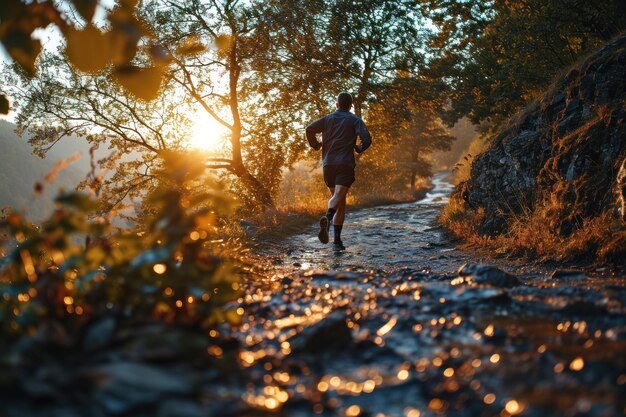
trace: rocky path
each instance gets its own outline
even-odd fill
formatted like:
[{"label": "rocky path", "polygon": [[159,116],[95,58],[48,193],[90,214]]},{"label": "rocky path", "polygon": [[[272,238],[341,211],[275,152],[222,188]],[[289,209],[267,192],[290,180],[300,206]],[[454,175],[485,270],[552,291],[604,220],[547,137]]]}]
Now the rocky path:
[{"label": "rocky path", "polygon": [[338,254],[317,241],[315,226],[281,243],[266,246],[262,255],[272,260],[274,276],[248,286],[244,304],[248,319],[234,335],[241,343],[240,360],[253,376],[242,396],[246,404],[258,413],[277,412],[287,416],[513,416],[617,416],[626,414],[626,280],[603,270],[558,271],[497,261],[457,249],[436,224],[436,218],[451,188],[442,173],[434,178],[435,188],[422,202],[373,208],[349,213],[344,234],[348,250]]},{"label": "rocky path", "polygon": [[452,186],[439,174],[433,191],[422,202],[373,208],[350,213],[345,234],[348,251],[338,254],[317,241],[315,226],[280,243],[264,244],[252,256],[260,279],[246,282],[243,299],[229,307],[245,314],[241,327],[225,327],[207,332],[194,327],[128,321],[124,328],[111,316],[91,325],[75,350],[62,349],[66,337],[50,324],[48,331],[57,343],[46,348],[33,338],[16,345],[0,362],[0,417],[113,417],[251,417],[258,416],[435,417],[446,416],[481,417],[500,416],[616,417],[626,413],[626,280],[605,270],[559,271],[518,264],[457,249],[436,224],[436,218]]}]

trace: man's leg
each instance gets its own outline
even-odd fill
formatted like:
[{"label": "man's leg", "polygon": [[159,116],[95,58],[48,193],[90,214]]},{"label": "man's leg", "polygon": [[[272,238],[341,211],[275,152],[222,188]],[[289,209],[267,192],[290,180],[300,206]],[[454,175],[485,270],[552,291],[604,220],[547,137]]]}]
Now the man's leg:
[{"label": "man's leg", "polygon": [[334,250],[346,250],[341,239],[341,234],[345,218],[346,204],[346,198],[345,196],[340,202],[334,217],[333,223],[334,231]]},{"label": "man's leg", "polygon": [[346,202],[346,197],[350,187],[342,185],[336,185],[332,196],[328,203],[329,210],[327,213],[327,217],[329,217],[329,223],[332,219],[332,223],[334,228],[334,250],[341,250],[345,249],[341,240],[341,234],[345,218]]},{"label": "man's leg", "polygon": [[[329,188],[331,198],[334,196],[335,192],[335,187],[336,186],[328,187],[328,190]],[[329,220],[328,228],[330,229],[330,227],[333,221],[334,215],[336,211],[335,209],[335,212],[332,212],[332,217],[331,217],[327,220]],[[328,218],[328,212],[329,214],[328,210],[325,216]],[[328,201],[327,203],[327,211],[328,209]]]},{"label": "man's leg", "polygon": [[327,207],[328,207],[327,216],[331,220],[337,211],[339,211],[341,205],[343,204],[344,217],[345,215],[345,202],[347,194],[349,190],[349,186],[340,185],[336,185],[333,189],[333,193],[331,198],[329,199]]},{"label": "man's leg", "polygon": [[329,224],[330,225],[336,213],[340,206],[341,201],[345,200],[349,187],[341,185],[337,185],[334,187],[329,187],[329,190],[331,190],[332,195],[328,202],[327,207],[328,207],[327,212],[325,216],[328,220]]},{"label": "man's leg", "polygon": [[[329,242],[329,235],[330,227],[335,211],[328,208],[326,213],[320,220],[320,229],[318,237],[321,242],[325,244]],[[331,186],[327,186],[330,192],[331,198],[334,196],[335,190],[335,185]]]},{"label": "man's leg", "polygon": [[345,219],[346,203],[347,196],[344,196],[339,203],[339,204],[336,209],[336,212],[334,216],[333,224],[336,225],[343,225]]},{"label": "man's leg", "polygon": [[339,185],[332,187],[328,187],[332,195],[327,204],[328,209],[326,213],[320,221],[320,231],[318,235],[319,239],[322,243],[328,243],[329,239],[328,232],[335,216],[338,210],[342,210],[341,218],[342,223],[345,216],[345,205],[340,203],[345,200],[346,195],[350,187]]}]

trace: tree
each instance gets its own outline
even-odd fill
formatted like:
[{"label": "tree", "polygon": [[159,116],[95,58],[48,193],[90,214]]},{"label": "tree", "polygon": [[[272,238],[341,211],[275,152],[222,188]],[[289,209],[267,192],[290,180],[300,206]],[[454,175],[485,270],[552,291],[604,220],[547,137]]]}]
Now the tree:
[{"label": "tree", "polygon": [[494,127],[548,87],[558,72],[569,67],[583,54],[606,42],[626,29],[626,3],[622,0],[609,0],[598,2],[582,0],[491,0],[486,2],[475,0],[421,0],[424,12],[440,30],[430,44],[436,59],[431,60],[430,69],[432,76],[441,80],[443,85],[448,85],[447,94],[450,104],[445,118],[452,123],[467,115],[474,124],[485,123],[487,127]]},{"label": "tree", "polygon": [[350,1],[346,0],[335,0],[331,2],[280,0],[268,4],[262,9],[267,36],[273,40],[268,59],[273,63],[269,67],[274,68],[266,76],[278,80],[279,89],[302,101],[315,103],[320,114],[327,111],[328,95],[335,96],[341,91],[353,92],[355,114],[360,117],[366,117],[367,104],[378,94],[384,94],[384,87],[393,79],[400,68],[409,71],[422,65],[424,52],[421,48],[426,42],[426,31],[420,29],[420,16],[411,1],[399,0]]},{"label": "tree", "polygon": [[160,155],[164,150],[181,150],[185,136],[189,131],[190,122],[187,116],[190,110],[182,97],[177,96],[175,91],[166,88],[159,99],[148,102],[140,101],[109,80],[106,74],[97,76],[78,74],[60,54],[43,53],[39,60],[38,75],[32,78],[17,66],[10,71],[3,71],[2,83],[13,86],[8,90],[16,100],[18,113],[17,118],[18,134],[30,136],[28,140],[41,157],[59,141],[67,137],[83,137],[92,145],[109,147],[112,151],[110,155],[99,161],[99,168],[111,173],[105,176],[93,176],[89,184],[104,202],[103,210],[107,211],[120,208],[121,203],[127,204],[129,199],[142,196],[156,184],[153,172],[161,167]]},{"label": "tree", "polygon": [[275,105],[290,112],[302,126],[331,110],[334,99],[341,90],[354,93],[354,113],[365,119],[372,131],[375,143],[372,153],[367,153],[359,167],[359,176],[367,185],[366,190],[357,185],[354,191],[369,195],[373,191],[406,190],[409,176],[403,174],[393,151],[399,139],[396,128],[409,124],[416,114],[442,105],[434,83],[425,77],[423,70],[426,62],[424,46],[428,40],[429,32],[413,2],[399,0],[389,1],[356,1],[337,0],[329,2],[282,0],[267,3],[261,10],[262,30],[271,41],[267,54],[254,61],[256,68],[264,68],[263,77],[267,92],[271,92]]},{"label": "tree", "polygon": [[[194,56],[176,54],[169,75],[171,80],[185,91],[188,97],[230,132],[230,153],[228,157],[212,158],[207,161],[212,169],[224,169],[238,178],[248,193],[265,208],[274,206],[272,190],[277,185],[277,174],[284,163],[280,155],[287,150],[280,141],[267,149],[253,145],[260,142],[269,145],[268,136],[261,137],[255,126],[262,118],[263,108],[257,104],[259,94],[247,88],[246,79],[254,76],[250,67],[251,57],[263,53],[264,43],[256,34],[257,23],[252,12],[253,5],[243,3],[237,0],[212,1],[206,2],[195,0],[183,3],[169,0],[157,0],[148,5],[145,15],[152,24],[159,27],[159,40],[166,46],[173,45],[182,40],[194,43],[198,39],[206,39],[216,46]],[[266,182],[259,180],[263,171],[273,171],[274,175],[265,175]],[[272,135],[265,130],[264,135]],[[255,165],[249,162],[254,159]],[[258,175],[252,174],[255,169]]]},{"label": "tree", "polygon": [[449,151],[453,142],[456,138],[449,133],[449,131],[443,124],[436,114],[427,112],[416,113],[404,135],[400,139],[401,143],[396,148],[396,154],[401,164],[403,174],[408,177],[411,191],[415,196],[416,192],[416,179],[419,177],[426,178],[432,176],[432,166],[427,156],[437,151]]},{"label": "tree", "polygon": [[432,152],[449,150],[455,138],[439,117],[437,110],[441,104],[429,97],[430,81],[414,76],[409,77],[406,73],[400,75],[390,84],[387,95],[371,105],[370,111],[376,115],[370,127],[373,135],[378,138],[375,156],[365,158],[361,174],[369,188],[376,188],[402,195],[406,190],[408,185],[412,195],[416,195],[416,181],[418,177],[425,178],[432,176],[432,166],[429,158]]}]

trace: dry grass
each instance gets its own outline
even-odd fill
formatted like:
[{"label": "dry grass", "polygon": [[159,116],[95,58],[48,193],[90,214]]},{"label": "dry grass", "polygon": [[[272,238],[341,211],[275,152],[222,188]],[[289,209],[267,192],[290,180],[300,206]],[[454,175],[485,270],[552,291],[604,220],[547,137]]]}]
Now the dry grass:
[{"label": "dry grass", "polygon": [[441,225],[453,234],[456,238],[464,240],[471,244],[475,244],[483,246],[489,246],[493,244],[493,239],[487,236],[481,235],[478,231],[478,227],[485,218],[485,211],[481,208],[475,211],[466,209],[463,203],[452,197],[448,204],[443,208],[438,220]]},{"label": "dry grass", "polygon": [[[521,201],[514,207],[504,207],[504,203],[499,205],[501,211],[495,214],[505,219],[505,228],[487,222],[483,210],[476,211],[465,205],[459,195],[455,195],[440,217],[440,222],[457,237],[469,242],[487,246],[499,252],[536,258],[548,261],[626,264],[626,226],[615,214],[616,199],[612,197],[615,175],[624,156],[623,142],[616,142],[623,134],[620,100],[595,103],[593,96],[594,92],[583,80],[598,71],[602,74],[601,67],[621,60],[624,55],[624,41],[619,37],[619,47],[581,57],[576,64],[557,78],[546,92],[509,120],[492,140],[494,146],[528,128],[534,128],[537,121],[543,124],[536,130],[543,133],[542,139],[551,141],[552,151],[540,167],[531,201]],[[568,111],[572,97],[585,98],[590,110],[584,117],[574,109]],[[457,183],[471,178],[470,162],[458,171],[455,179]],[[503,234],[489,238],[481,235],[481,227],[492,231],[505,230]],[[567,180],[563,171],[566,166],[573,167],[572,176]],[[611,158],[603,157],[600,152],[610,152]],[[561,92],[564,98],[555,100]],[[548,116],[539,119],[541,112]],[[571,119],[571,115],[580,115],[575,119]]]},{"label": "dry grass", "polygon": [[[308,196],[304,195],[295,195],[293,201],[282,207],[272,210],[268,210],[263,213],[252,218],[251,222],[259,228],[259,237],[269,239],[278,240],[300,232],[305,228],[318,221],[321,215],[326,212],[329,195],[328,193]],[[348,211],[355,209],[406,202],[413,200],[408,198],[409,192],[406,199],[394,198],[381,193],[374,193],[366,198],[348,197]],[[421,198],[425,195],[429,188],[419,188],[417,198]]]},{"label": "dry grass", "polygon": [[523,210],[521,214],[508,218],[506,233],[495,237],[483,236],[478,229],[485,216],[483,209],[471,210],[455,199],[451,199],[450,203],[443,209],[439,222],[456,237],[469,243],[487,247],[500,253],[537,259],[543,261],[574,262],[582,262],[598,264],[623,264],[626,259],[626,226],[617,219],[611,209],[606,210],[599,216],[587,219],[570,236],[560,236],[550,225],[555,208],[548,205],[533,211],[529,209]]},{"label": "dry grass", "polygon": [[[258,227],[258,236],[267,239],[278,240],[299,232],[317,221],[322,214],[327,211],[327,204],[330,194],[323,181],[321,170],[306,163],[302,163],[285,173],[277,199],[277,209],[269,210],[250,219],[253,224]],[[348,210],[410,201],[423,197],[430,188],[429,181],[418,182],[418,187],[415,197],[408,190],[402,195],[391,195],[378,190],[368,190],[367,194],[359,193],[348,194]]]},{"label": "dry grass", "polygon": [[468,180],[471,175],[471,169],[472,163],[476,157],[485,151],[489,147],[489,142],[483,137],[479,136],[471,142],[465,155],[461,157],[455,166],[454,175],[454,182],[456,186],[461,182]]}]

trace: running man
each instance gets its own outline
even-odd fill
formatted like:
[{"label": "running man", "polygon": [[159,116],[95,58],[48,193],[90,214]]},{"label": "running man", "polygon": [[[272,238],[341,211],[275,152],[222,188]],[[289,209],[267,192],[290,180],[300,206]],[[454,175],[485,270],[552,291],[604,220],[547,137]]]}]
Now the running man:
[{"label": "running man", "polygon": [[[371,136],[362,120],[350,112],[352,105],[352,96],[344,92],[338,95],[336,104],[337,110],[310,124],[306,129],[306,137],[311,147],[316,150],[322,148],[323,168],[324,180],[330,191],[332,197],[328,200],[327,213],[320,220],[319,240],[323,243],[329,243],[329,232],[331,221],[334,228],[334,243],[333,247],[335,251],[344,250],[345,248],[341,239],[341,234],[345,218],[346,198],[350,187],[355,180],[355,151],[358,159],[363,152],[371,145]],[[318,142],[317,135],[322,132],[322,143]],[[356,145],[358,135],[361,143]]]}]

